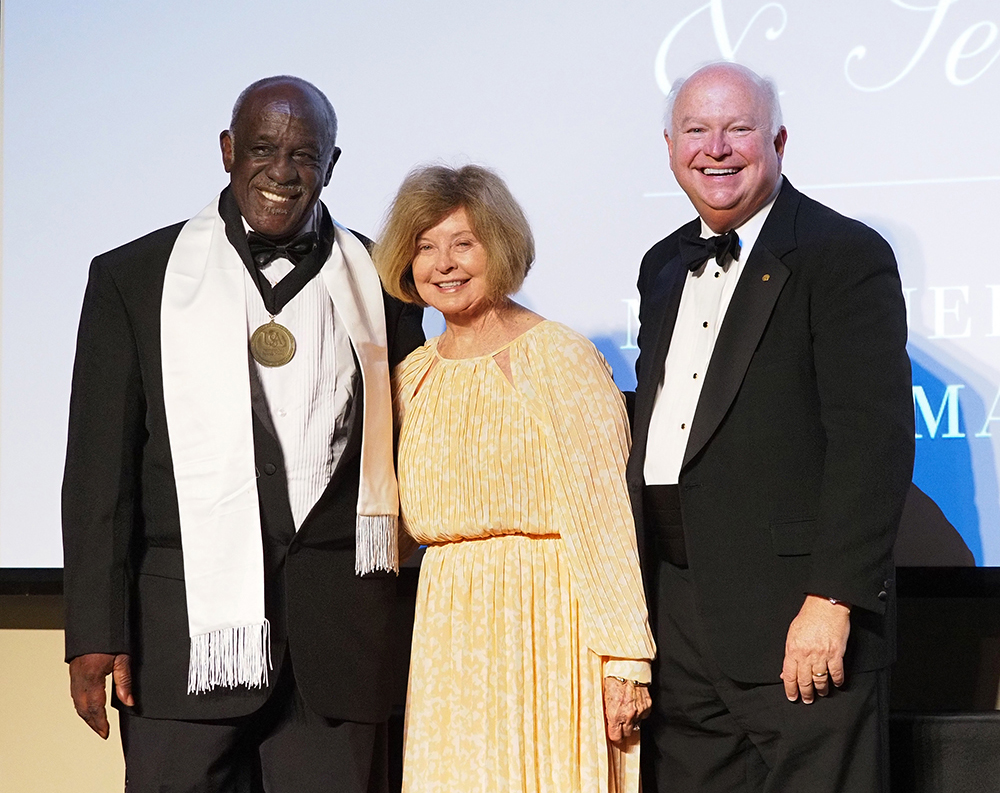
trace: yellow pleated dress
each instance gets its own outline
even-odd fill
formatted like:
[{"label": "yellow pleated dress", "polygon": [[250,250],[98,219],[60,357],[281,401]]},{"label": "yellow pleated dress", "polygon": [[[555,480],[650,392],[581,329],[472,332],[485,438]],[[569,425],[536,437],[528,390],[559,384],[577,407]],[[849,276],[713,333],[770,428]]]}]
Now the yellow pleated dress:
[{"label": "yellow pleated dress", "polygon": [[435,338],[413,353],[395,370],[394,385],[400,428],[398,467],[402,515],[407,532],[427,547],[420,573],[407,700],[403,791],[602,793],[639,790],[638,737],[622,752],[606,740],[601,683],[605,673],[627,676],[655,654],[641,582],[634,530],[624,474],[630,436],[623,401],[602,356],[586,338],[555,322],[543,321],[507,345],[513,382],[509,381],[492,356],[458,360],[440,357]]}]

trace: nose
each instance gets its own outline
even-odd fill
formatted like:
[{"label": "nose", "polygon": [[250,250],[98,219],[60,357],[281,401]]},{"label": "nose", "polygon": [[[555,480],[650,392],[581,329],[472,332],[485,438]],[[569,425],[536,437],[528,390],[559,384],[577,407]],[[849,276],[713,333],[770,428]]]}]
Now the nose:
[{"label": "nose", "polygon": [[705,142],[704,150],[706,154],[716,160],[723,159],[732,153],[732,148],[730,144],[725,130],[720,129],[712,132]]},{"label": "nose", "polygon": [[437,256],[434,265],[436,270],[444,275],[456,269],[457,265],[453,260],[449,251],[445,250],[440,252]]},{"label": "nose", "polygon": [[273,181],[279,184],[288,184],[296,181],[298,174],[295,164],[291,156],[283,153],[277,153],[271,160],[266,171],[267,176]]}]

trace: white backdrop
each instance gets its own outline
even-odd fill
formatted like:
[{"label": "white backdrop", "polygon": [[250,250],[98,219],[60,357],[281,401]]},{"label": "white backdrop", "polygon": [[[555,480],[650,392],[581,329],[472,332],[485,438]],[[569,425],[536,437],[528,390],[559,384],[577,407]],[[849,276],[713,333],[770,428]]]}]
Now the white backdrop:
[{"label": "white backdrop", "polygon": [[238,91],[258,77],[286,72],[310,79],[326,92],[339,112],[343,155],[324,198],[339,221],[373,234],[402,176],[417,163],[485,163],[503,174],[533,223],[539,256],[520,298],[526,304],[591,336],[608,358],[623,389],[634,385],[635,277],[642,252],[694,214],[669,172],[660,119],[668,81],[711,59],[733,58],[777,79],[789,134],[784,171],[806,193],[880,230],[896,250],[908,300],[918,433],[915,479],[960,530],[980,564],[1000,565],[1000,487],[997,466],[1000,432],[1000,277],[995,225],[1000,202],[1000,170],[994,150],[1000,127],[1000,5],[994,0],[811,0],[531,1],[423,0],[230,0],[144,4],[107,0],[4,0],[3,223],[0,379],[0,568],[61,566],[58,507],[69,386],[77,320],[89,261],[96,254],[195,213],[226,183],[217,142]]}]

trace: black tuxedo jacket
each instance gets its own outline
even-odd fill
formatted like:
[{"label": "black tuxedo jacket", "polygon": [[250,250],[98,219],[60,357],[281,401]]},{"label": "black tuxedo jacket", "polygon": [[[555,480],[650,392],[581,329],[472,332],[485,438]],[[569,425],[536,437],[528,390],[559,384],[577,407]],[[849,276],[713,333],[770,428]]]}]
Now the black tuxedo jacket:
[{"label": "black tuxedo jacket", "polygon": [[[786,179],[741,274],[718,336],[693,421],[679,480],[682,516],[691,575],[711,647],[724,674],[740,682],[776,683],[781,672],[787,629],[808,593],[840,599],[853,605],[846,663],[850,671],[884,668],[894,658],[894,606],[892,546],[912,472],[914,426],[904,304],[893,252],[876,232],[800,194]],[[628,477],[650,603],[656,603],[654,561],[642,523],[643,468],[651,413],[664,368],[687,270],[679,260],[678,233],[701,231],[697,219],[655,245],[643,259],[638,282],[641,322],[633,442]]]},{"label": "black tuxedo jacket", "polygon": [[[160,304],[167,260],[182,223],[159,230],[93,260],[81,316],[71,400],[67,457],[63,489],[64,576],[67,660],[91,652],[131,654],[136,713],[151,718],[215,719],[250,714],[266,701],[268,689],[223,689],[197,695],[186,694],[189,643],[178,508],[163,400],[160,348]],[[296,533],[289,503],[281,449],[261,398],[253,399],[253,428],[264,545],[266,608],[271,627],[272,686],[287,649],[302,696],[315,711],[330,718],[374,723],[387,719],[391,706],[389,627],[395,601],[395,575],[355,576],[355,529],[361,442],[361,388],[351,410],[351,438],[327,489]],[[390,368],[423,341],[420,310],[385,296]]]}]

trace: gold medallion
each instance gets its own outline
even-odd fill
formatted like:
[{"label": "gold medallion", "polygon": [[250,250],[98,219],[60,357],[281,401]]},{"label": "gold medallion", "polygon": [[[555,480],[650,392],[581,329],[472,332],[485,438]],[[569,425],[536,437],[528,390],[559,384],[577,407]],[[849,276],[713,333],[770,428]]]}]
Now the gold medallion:
[{"label": "gold medallion", "polygon": [[291,361],[295,353],[296,345],[294,337],[288,329],[274,321],[273,316],[270,322],[257,328],[252,335],[250,341],[250,348],[252,356],[259,364],[269,367],[280,367]]}]

